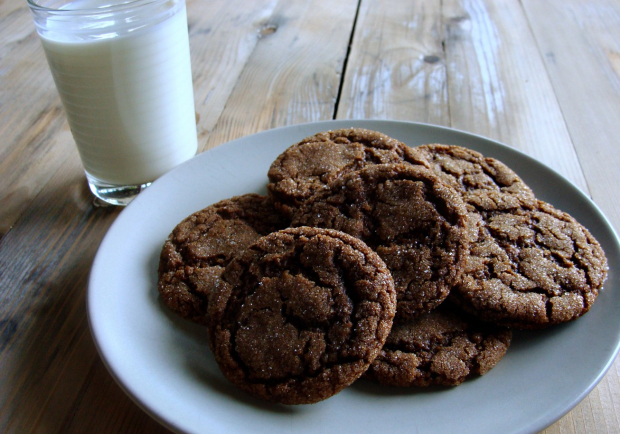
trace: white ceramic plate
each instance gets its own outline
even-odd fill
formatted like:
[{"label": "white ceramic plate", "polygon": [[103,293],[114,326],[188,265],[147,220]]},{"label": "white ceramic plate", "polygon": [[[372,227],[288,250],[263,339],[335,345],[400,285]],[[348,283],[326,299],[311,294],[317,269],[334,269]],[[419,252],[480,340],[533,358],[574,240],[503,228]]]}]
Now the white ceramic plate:
[{"label": "white ceramic plate", "polygon": [[[272,130],[239,139],[201,154],[156,181],[121,213],[102,242],[92,267],[88,293],[88,311],[93,338],[108,369],[124,390],[147,412],[170,429],[184,433],[370,433],[386,431],[392,433],[535,433],[557,420],[585,397],[609,368],[617,353],[620,340],[620,323],[617,319],[620,303],[619,278],[620,248],[616,234],[597,206],[567,180],[532,158],[491,140],[441,127],[403,122],[381,121],[327,121]],[[266,193],[267,171],[271,163],[286,147],[316,132],[356,125],[380,131],[413,146],[433,142],[463,145],[504,161],[528,183],[539,197],[570,213],[589,229],[602,244],[610,264],[610,274],[604,289],[590,312],[578,321],[536,333],[515,333],[512,345],[504,359],[486,375],[451,389],[406,390],[380,387],[365,381],[359,381],[336,396],[317,404],[304,406],[273,405],[256,400],[232,387],[222,375],[209,351],[204,329],[177,318],[161,305],[156,288],[158,257],[164,241],[175,225],[189,214],[222,199],[250,192]]]}]

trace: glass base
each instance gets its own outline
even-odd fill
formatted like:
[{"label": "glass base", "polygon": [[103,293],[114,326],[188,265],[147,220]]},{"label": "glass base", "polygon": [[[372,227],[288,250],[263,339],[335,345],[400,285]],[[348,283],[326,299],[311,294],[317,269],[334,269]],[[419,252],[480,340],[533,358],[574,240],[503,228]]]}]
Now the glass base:
[{"label": "glass base", "polygon": [[126,206],[143,190],[151,184],[151,182],[133,185],[119,185],[109,184],[95,179],[87,174],[88,185],[92,193],[100,200],[108,204],[120,206]]}]

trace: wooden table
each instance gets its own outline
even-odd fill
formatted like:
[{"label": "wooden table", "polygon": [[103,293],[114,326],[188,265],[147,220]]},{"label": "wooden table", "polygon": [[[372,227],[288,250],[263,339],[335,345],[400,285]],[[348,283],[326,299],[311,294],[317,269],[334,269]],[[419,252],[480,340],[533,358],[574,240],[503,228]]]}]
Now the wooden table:
[{"label": "wooden table", "polygon": [[[196,110],[198,115],[199,149],[203,151],[248,134],[285,125],[331,119],[392,119],[425,122],[453,127],[493,138],[523,151],[563,174],[594,199],[616,228],[620,228],[620,0],[422,0],[418,1],[380,0],[189,0],[188,7]],[[85,305],[87,275],[99,243],[121,209],[95,206],[89,193],[75,147],[25,0],[0,1],[0,429],[3,433],[167,433],[126,396],[105,369],[89,333]],[[620,433],[620,361],[616,361],[597,387],[573,410],[543,432],[548,433]]]}]

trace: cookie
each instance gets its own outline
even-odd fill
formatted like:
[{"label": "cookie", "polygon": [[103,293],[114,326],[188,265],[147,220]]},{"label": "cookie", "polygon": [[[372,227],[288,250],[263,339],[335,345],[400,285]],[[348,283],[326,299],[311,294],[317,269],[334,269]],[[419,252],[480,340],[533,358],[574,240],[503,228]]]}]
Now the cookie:
[{"label": "cookie", "polygon": [[270,198],[256,194],[246,194],[221,201],[191,215],[178,224],[169,236],[161,251],[158,272],[158,289],[162,300],[170,309],[182,317],[201,324],[206,324],[205,316],[210,293],[217,284],[224,268],[236,254],[262,236],[288,226],[288,221],[283,219],[274,209]]},{"label": "cookie", "polygon": [[361,239],[379,254],[393,274],[398,299],[397,320],[403,320],[433,309],[443,301],[458,278],[468,252],[467,213],[460,195],[438,178],[432,171],[421,166],[402,164],[398,165],[373,165],[346,175],[329,184],[327,188],[308,199],[295,213],[291,225],[324,227],[342,231]]},{"label": "cookie", "polygon": [[574,320],[586,313],[594,302],[607,276],[607,261],[601,246],[588,230],[569,215],[542,201],[537,201],[534,207],[525,204],[517,209],[481,212],[478,224],[478,241],[472,244],[467,266],[461,281],[452,292],[451,299],[472,314],[482,319],[521,329],[536,329]]},{"label": "cookie", "polygon": [[419,155],[423,156],[435,173],[462,195],[464,201],[475,210],[488,210],[509,209],[521,206],[524,201],[531,203],[535,203],[535,197],[533,192],[515,172],[503,163],[493,158],[484,156],[476,151],[459,146],[436,144],[428,144],[415,148]]},{"label": "cookie", "polygon": [[509,329],[486,323],[471,320],[444,303],[439,308],[405,323],[395,325],[378,357],[374,360],[364,377],[372,379],[384,385],[403,387],[423,387],[434,385],[455,386],[472,377],[483,375],[493,368],[504,356],[510,344],[512,335]]},{"label": "cookie", "polygon": [[285,404],[306,404],[321,401],[337,393],[361,376],[380,351],[390,331],[395,311],[395,293],[391,276],[382,260],[360,240],[340,232],[315,228],[300,227],[286,229],[261,238],[228,265],[221,278],[229,284],[210,303],[208,329],[216,360],[224,375],[239,388],[259,398]]},{"label": "cookie", "polygon": [[286,149],[271,165],[268,172],[269,183],[268,188],[269,194],[273,197],[276,208],[286,216],[290,216],[295,208],[316,192],[326,187],[326,185],[345,174],[374,164],[401,163],[405,161],[415,164],[425,164],[416,152],[401,142],[378,132],[359,128],[351,128],[318,133]]}]

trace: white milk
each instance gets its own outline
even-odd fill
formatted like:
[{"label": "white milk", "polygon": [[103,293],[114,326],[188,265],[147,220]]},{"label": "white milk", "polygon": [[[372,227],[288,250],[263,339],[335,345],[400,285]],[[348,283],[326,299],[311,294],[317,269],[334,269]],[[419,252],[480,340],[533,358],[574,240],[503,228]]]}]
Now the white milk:
[{"label": "white milk", "polygon": [[[75,140],[87,174],[108,184],[131,185],[150,182],[180,163],[195,155],[197,148],[196,127],[185,4],[181,3],[178,12],[159,23],[124,34],[119,30],[120,36],[81,41],[49,35],[41,35],[42,43]],[[71,3],[71,8],[84,8],[84,0]]]}]

